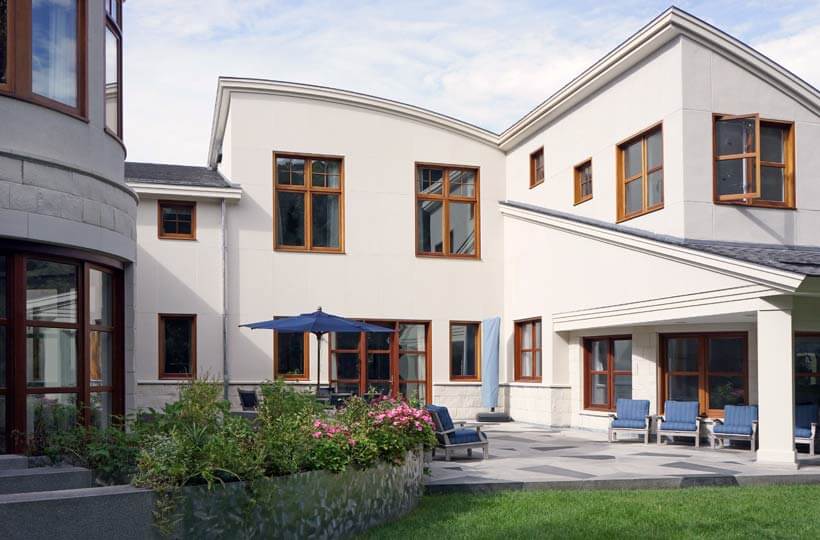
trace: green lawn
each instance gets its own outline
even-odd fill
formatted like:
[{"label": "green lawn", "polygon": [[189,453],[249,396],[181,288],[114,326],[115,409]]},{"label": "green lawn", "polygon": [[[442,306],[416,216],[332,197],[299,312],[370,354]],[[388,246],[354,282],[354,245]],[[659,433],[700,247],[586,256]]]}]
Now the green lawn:
[{"label": "green lawn", "polygon": [[820,538],[820,486],[768,486],[758,487],[695,488],[671,490],[593,491],[540,491],[469,495],[465,494],[429,495],[424,497],[419,507],[405,518],[369,531],[363,538],[384,539],[396,538],[421,540],[440,538],[444,540],[489,538],[498,539],[529,538],[772,538]]}]

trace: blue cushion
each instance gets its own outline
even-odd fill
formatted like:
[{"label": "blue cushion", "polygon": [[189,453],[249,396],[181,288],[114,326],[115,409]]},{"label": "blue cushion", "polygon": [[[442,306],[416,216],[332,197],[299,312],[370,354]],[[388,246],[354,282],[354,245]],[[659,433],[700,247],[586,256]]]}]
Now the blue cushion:
[{"label": "blue cushion", "polygon": [[811,438],[811,430],[810,428],[806,428],[796,427],[794,431],[794,436],[798,438]]},{"label": "blue cushion", "polygon": [[724,424],[735,426],[748,426],[748,432],[751,433],[751,425],[753,422],[758,420],[758,409],[757,405],[742,406],[734,405],[726,405],[724,411]]},{"label": "blue cushion", "polygon": [[746,425],[732,424],[724,424],[716,423],[713,429],[714,433],[723,434],[750,435],[752,434],[752,428],[751,424]]},{"label": "blue cushion", "polygon": [[647,427],[646,420],[642,420],[624,419],[619,418],[613,420],[611,424],[613,428],[622,428],[643,429]]},{"label": "blue cushion", "polygon": [[640,421],[642,426],[644,426],[645,418],[649,413],[649,400],[637,400],[621,398],[617,400],[616,407],[616,413],[618,420],[633,420]]},{"label": "blue cushion", "polygon": [[477,442],[481,442],[481,439],[478,433],[475,429],[465,429],[457,429],[454,433],[448,434],[449,440],[451,444],[459,444]]},{"label": "blue cushion", "polygon": [[454,425],[451,417],[447,408],[447,407],[430,404],[426,406],[427,410],[431,412],[436,414],[441,424],[442,431],[448,431],[454,429]]},{"label": "blue cushion", "polygon": [[817,423],[817,406],[814,404],[808,403],[810,404],[800,404],[795,407],[795,424],[796,428],[801,428],[810,429],[811,423]]},{"label": "blue cushion", "polygon": [[664,417],[667,422],[680,422],[689,423],[693,425],[699,413],[699,403],[696,401],[676,401],[670,400],[665,402],[664,409]]},{"label": "blue cushion", "polygon": [[669,422],[665,421],[660,424],[660,430],[679,431],[690,431],[694,432],[698,425],[694,422]]}]

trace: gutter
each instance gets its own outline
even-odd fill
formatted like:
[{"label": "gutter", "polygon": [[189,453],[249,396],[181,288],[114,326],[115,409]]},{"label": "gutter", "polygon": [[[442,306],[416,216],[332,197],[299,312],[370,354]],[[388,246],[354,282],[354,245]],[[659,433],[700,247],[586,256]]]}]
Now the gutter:
[{"label": "gutter", "polygon": [[228,295],[227,246],[226,221],[226,201],[223,197],[220,204],[220,227],[222,248],[221,253],[222,281],[222,364],[223,396],[225,400],[229,399],[230,372],[228,358],[228,308],[229,302]]}]

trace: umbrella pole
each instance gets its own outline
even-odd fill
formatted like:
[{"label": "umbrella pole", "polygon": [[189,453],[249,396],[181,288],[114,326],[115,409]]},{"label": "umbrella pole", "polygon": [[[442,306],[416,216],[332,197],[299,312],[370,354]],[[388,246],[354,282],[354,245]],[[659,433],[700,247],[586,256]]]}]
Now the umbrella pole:
[{"label": "umbrella pole", "polygon": [[317,380],[316,395],[318,396],[320,392],[321,382],[321,343],[322,333],[316,333],[317,343]]}]

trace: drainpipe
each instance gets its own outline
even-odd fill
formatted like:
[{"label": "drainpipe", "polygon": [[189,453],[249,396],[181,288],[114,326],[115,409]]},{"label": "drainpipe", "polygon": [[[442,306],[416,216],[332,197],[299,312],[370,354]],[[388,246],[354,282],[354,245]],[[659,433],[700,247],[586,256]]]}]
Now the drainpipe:
[{"label": "drainpipe", "polygon": [[222,198],[220,208],[220,226],[222,246],[221,253],[222,281],[222,335],[223,339],[222,348],[222,357],[223,371],[222,375],[223,383],[223,399],[229,400],[229,385],[230,377],[228,359],[228,294],[227,245],[226,222],[226,200]]}]

